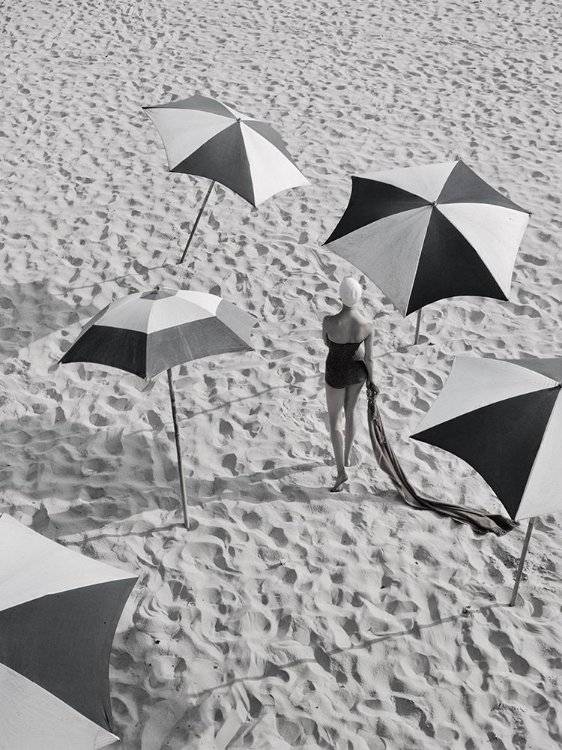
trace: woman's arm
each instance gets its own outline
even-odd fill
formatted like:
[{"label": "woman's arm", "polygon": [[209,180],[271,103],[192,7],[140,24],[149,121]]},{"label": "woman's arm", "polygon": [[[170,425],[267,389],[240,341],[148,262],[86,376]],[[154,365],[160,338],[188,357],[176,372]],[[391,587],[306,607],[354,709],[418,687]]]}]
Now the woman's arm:
[{"label": "woman's arm", "polygon": [[364,361],[367,369],[368,375],[368,381],[374,384],[373,369],[373,345],[374,329],[375,328],[371,327],[371,331],[364,341],[365,349]]}]

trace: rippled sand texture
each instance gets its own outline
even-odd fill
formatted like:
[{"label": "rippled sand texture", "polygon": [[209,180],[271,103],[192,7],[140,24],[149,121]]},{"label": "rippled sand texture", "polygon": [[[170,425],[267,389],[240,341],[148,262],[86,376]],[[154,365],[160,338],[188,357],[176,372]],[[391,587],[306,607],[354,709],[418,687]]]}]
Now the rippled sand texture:
[{"label": "rippled sand texture", "polygon": [[[561,346],[560,149],[561,24],[557,0],[500,2],[320,1],[66,0],[8,2],[3,7],[2,121],[0,139],[4,181],[0,209],[1,510],[72,548],[139,573],[140,580],[120,623],[111,665],[113,705],[123,750],[287,750],[291,748],[347,750],[548,750],[561,747],[561,518],[538,520],[517,609],[506,608],[525,527],[499,540],[403,505],[368,455],[366,424],[360,426],[354,469],[346,492],[334,496],[325,491],[333,472],[326,427],[320,318],[335,309],[336,286],[352,269],[321,246],[347,204],[351,173],[460,158],[534,214],[517,262],[511,302],[462,298],[434,304],[424,312],[422,344],[412,347],[413,320],[403,320],[371,282],[365,282],[365,309],[377,322],[376,364],[387,431],[416,486],[437,498],[502,510],[486,485],[468,466],[448,454],[407,440],[447,377],[454,354],[556,356]],[[159,284],[218,292],[264,320],[259,352],[219,358],[177,369],[178,402],[193,529],[182,530],[170,409],[164,376],[142,392],[133,378],[87,365],[56,366],[85,321],[114,298]],[[184,267],[175,265],[208,182],[168,172],[158,134],[139,108],[196,93],[218,97],[276,126],[312,185],[281,194],[254,210],[228,190],[217,187]]]}]

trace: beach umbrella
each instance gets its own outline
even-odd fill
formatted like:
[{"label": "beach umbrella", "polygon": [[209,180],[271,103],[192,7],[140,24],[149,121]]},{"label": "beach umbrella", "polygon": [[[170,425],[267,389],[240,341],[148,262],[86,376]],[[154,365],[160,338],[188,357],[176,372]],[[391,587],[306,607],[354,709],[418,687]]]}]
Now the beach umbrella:
[{"label": "beach umbrella", "polygon": [[168,383],[174,427],[182,503],[186,528],[188,527],[187,508],[180,439],[173,383],[172,368],[177,365],[201,358],[232,352],[248,351],[253,348],[250,341],[252,329],[257,322],[256,318],[218,296],[202,292],[156,288],[151,291],[134,293],[113,302],[96,315],[85,327],[76,341],[59,361],[64,364],[75,362],[89,362],[120,369],[145,379],[152,378],[167,369]]},{"label": "beach umbrella", "polygon": [[196,95],[186,99],[143,108],[158,130],[164,145],[170,171],[205,177],[212,181],[202,203],[179,263],[183,261],[215,182],[219,182],[241,196],[253,206],[257,206],[278,192],[294,187],[305,185],[308,181],[299,170],[287,150],[286,145],[277,131],[266,123],[244,115],[227,105],[212,98]]},{"label": "beach umbrella", "polygon": [[413,438],[447,450],[469,463],[488,483],[506,509],[511,518],[516,520],[529,519],[526,541],[517,574],[511,604],[514,604],[535,517],[562,511],[562,463],[559,458],[562,442],[562,358],[505,360],[490,358],[456,357],[450,374],[440,394],[419,425]]},{"label": "beach umbrella", "polygon": [[5,514],[0,516],[0,748],[6,750],[91,750],[113,744],[118,738],[113,732],[108,673],[113,637],[123,608],[136,580],[136,576],[71,551],[45,538]]},{"label": "beach umbrella", "polygon": [[404,316],[418,311],[415,344],[418,340],[422,307],[440,299],[456,296],[480,296],[506,300],[509,294],[514,263],[530,214],[489,185],[462,161],[447,162],[378,172],[352,177],[352,193],[346,210],[325,244],[359,269],[377,285]]}]

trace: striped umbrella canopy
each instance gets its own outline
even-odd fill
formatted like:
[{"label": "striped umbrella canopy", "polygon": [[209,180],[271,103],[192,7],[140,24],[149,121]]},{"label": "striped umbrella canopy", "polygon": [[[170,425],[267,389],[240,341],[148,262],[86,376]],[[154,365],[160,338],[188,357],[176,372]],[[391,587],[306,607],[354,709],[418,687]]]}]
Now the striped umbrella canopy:
[{"label": "striped umbrella canopy", "polygon": [[244,115],[231,107],[212,98],[196,95],[187,99],[143,108],[158,130],[164,145],[170,171],[206,177],[212,182],[193,227],[183,258],[215,181],[229,188],[254,206],[258,206],[276,193],[294,187],[306,185],[308,181],[299,170],[289,153],[283,140],[277,131],[266,123]]},{"label": "striped umbrella canopy", "polygon": [[447,450],[465,460],[486,480],[513,519],[519,520],[562,511],[562,463],[559,456],[562,443],[562,358],[506,360],[487,358],[456,357],[450,374],[439,396],[419,425],[413,438]]},{"label": "striped umbrella canopy", "polygon": [[377,285],[403,315],[408,315],[437,300],[455,296],[480,296],[506,300],[509,294],[514,263],[530,214],[489,185],[462,161],[456,161],[379,172],[352,177],[352,191],[349,203],[341,219],[325,244],[358,268]]},{"label": "striped umbrella canopy", "polygon": [[105,747],[119,739],[113,734],[108,672],[113,638],[123,608],[136,580],[136,576],[68,550],[36,533],[4,514],[0,518],[0,745],[3,750],[82,750]]},{"label": "striped umbrella canopy", "polygon": [[167,370],[179,468],[181,493],[186,527],[188,523],[180,440],[171,368],[177,365],[198,359],[231,352],[241,352],[253,349],[250,336],[258,319],[218,296],[202,292],[157,288],[151,291],[131,294],[108,305],[87,324],[76,341],[59,361],[64,364],[75,362],[88,362],[117,368],[144,378],[151,378],[163,371]]}]

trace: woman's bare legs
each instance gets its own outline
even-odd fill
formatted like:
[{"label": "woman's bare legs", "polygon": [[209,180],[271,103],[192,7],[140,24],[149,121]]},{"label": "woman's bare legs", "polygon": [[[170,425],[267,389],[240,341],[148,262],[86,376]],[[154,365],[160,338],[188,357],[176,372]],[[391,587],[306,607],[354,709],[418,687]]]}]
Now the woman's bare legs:
[{"label": "woman's bare legs", "polygon": [[363,386],[362,382],[347,387],[345,390],[344,402],[345,424],[344,462],[345,466],[350,466],[350,454],[357,427],[355,418],[356,414],[356,407],[359,395]]},{"label": "woman's bare legs", "polygon": [[342,430],[342,419],[346,392],[346,388],[333,388],[326,383],[326,399],[329,419],[330,433],[333,448],[337,471],[337,476],[334,484],[330,491],[334,492],[339,491],[347,479],[344,462],[344,440]]}]

